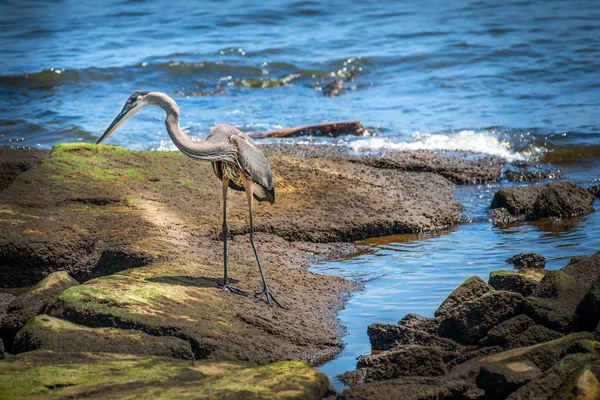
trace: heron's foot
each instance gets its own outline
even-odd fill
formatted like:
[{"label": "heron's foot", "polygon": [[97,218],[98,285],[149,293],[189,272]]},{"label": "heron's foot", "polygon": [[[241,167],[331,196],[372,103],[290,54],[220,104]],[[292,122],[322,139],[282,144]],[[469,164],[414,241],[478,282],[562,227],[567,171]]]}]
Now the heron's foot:
[{"label": "heron's foot", "polygon": [[270,290],[267,286],[265,286],[262,292],[255,292],[255,295],[258,296],[258,300],[260,300],[264,297],[265,297],[265,301],[267,305],[272,306],[271,300],[282,309],[288,310],[288,308],[284,306],[280,303],[278,301],[272,294]]},{"label": "heron's foot", "polygon": [[227,282],[221,281],[217,281],[217,285],[221,286],[221,291],[228,291],[234,294],[242,295],[246,297],[249,293],[245,291],[235,287],[231,285]]}]

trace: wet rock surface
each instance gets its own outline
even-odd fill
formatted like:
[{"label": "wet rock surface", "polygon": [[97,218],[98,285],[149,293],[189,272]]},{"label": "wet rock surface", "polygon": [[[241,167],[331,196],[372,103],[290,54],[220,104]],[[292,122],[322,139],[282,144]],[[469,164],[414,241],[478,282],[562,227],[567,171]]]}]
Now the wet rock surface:
[{"label": "wet rock surface", "polygon": [[546,262],[545,257],[536,253],[531,252],[529,253],[520,253],[507,259],[505,263],[514,265],[516,269],[522,270],[527,269],[544,269]]},{"label": "wet rock surface", "polygon": [[[431,355],[441,351],[442,369],[437,364],[413,377],[400,377],[391,373],[394,369],[385,360],[395,357],[391,354],[404,346],[384,351],[371,356],[363,356],[351,376],[361,378],[347,381],[352,386],[339,397],[346,399],[386,398],[438,399],[528,399],[597,398],[600,394],[600,344],[597,340],[599,330],[597,300],[597,281],[589,277],[599,275],[600,251],[591,256],[574,259],[561,270],[542,272],[528,267],[517,275],[532,273],[537,277],[537,285],[532,289],[525,280],[517,280],[508,285],[516,291],[494,290],[494,273],[490,278],[490,286],[471,277],[469,282],[480,290],[471,292],[472,299],[464,302],[450,301],[453,305],[435,318],[425,318],[411,314],[405,318],[405,330],[423,331],[425,326],[429,331],[431,344],[419,348],[423,365],[432,360]],[[465,346],[457,352],[435,345],[436,339],[454,339]],[[373,373],[366,361],[382,360],[378,367],[379,374]],[[448,297],[451,298],[464,291],[463,284]],[[380,325],[393,331],[392,325]],[[411,336],[410,332],[402,332],[403,336]],[[520,283],[524,288],[515,287]]]},{"label": "wet rock surface", "polygon": [[[495,194],[491,204],[491,209],[503,209],[518,219],[527,220],[534,220],[553,217],[558,218],[567,218],[584,215],[594,211],[593,205],[594,197],[585,189],[569,181],[564,181],[545,185],[506,187],[501,189]],[[498,223],[503,221],[502,211],[495,216]]]}]

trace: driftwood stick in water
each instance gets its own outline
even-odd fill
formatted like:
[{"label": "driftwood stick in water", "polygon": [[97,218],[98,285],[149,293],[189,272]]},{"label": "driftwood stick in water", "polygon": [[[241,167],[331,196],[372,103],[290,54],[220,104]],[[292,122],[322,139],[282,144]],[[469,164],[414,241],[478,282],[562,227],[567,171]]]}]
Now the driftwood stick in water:
[{"label": "driftwood stick in water", "polygon": [[361,136],[366,134],[373,135],[370,131],[364,128],[362,124],[358,121],[352,121],[348,122],[344,122],[326,123],[314,125],[290,128],[281,129],[269,132],[258,132],[249,134],[250,137],[254,139],[269,138],[278,138],[291,137],[306,136],[310,135],[315,136],[323,136],[334,137],[344,135],[356,135]]}]

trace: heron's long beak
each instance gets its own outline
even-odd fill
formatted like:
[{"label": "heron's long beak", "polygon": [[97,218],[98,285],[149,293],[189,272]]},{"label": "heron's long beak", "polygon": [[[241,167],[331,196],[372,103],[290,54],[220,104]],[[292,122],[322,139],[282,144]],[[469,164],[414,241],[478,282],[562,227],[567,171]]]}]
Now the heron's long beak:
[{"label": "heron's long beak", "polygon": [[100,144],[104,140],[114,131],[120,126],[128,119],[138,112],[143,106],[136,104],[135,106],[130,108],[124,107],[123,109],[106,130],[97,142],[96,144]]}]

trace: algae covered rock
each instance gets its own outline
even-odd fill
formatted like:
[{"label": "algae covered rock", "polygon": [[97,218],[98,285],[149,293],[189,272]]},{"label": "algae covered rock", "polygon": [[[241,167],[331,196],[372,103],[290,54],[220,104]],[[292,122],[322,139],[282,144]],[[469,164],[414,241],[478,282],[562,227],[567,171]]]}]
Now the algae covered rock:
[{"label": "algae covered rock", "polygon": [[485,390],[486,397],[492,399],[504,399],[525,384],[541,376],[543,372],[531,361],[525,360],[523,361],[499,362],[486,364],[482,366],[481,370],[476,379],[477,386]]},{"label": "algae covered rock", "polygon": [[190,344],[183,340],[170,336],[152,336],[136,330],[125,330],[113,328],[90,328],[45,315],[38,315],[28,321],[26,325],[16,334],[13,351],[17,353],[39,349],[44,349],[59,352],[67,352],[75,350],[82,352],[100,352],[163,356],[186,359],[193,359],[193,354]]},{"label": "algae covered rock", "polygon": [[55,272],[49,275],[24,294],[14,299],[7,309],[7,315],[0,322],[0,338],[2,338],[9,349],[11,348],[15,335],[25,324],[27,320],[38,314],[46,311],[48,307],[52,304],[59,293],[68,288],[79,285],[67,272],[60,272]]},{"label": "algae covered rock", "polygon": [[21,399],[36,398],[81,398],[93,393],[95,397],[117,399],[145,398],[180,399],[224,399],[247,398],[284,399],[307,399],[323,398],[328,392],[329,382],[325,375],[302,362],[287,361],[256,367],[239,362],[211,361],[190,362],[161,357],[148,357],[119,354],[73,353],[56,353],[49,351],[39,350],[20,354],[8,360],[0,361],[0,393],[9,398]]},{"label": "algae covered rock", "polygon": [[488,284],[497,290],[505,290],[522,294],[523,296],[527,296],[533,293],[543,275],[534,272],[526,273],[502,271],[494,271],[490,273]]},{"label": "algae covered rock", "polygon": [[561,270],[586,287],[588,289],[599,274],[600,276],[600,251],[597,251],[594,255],[574,258],[564,267]]},{"label": "algae covered rock", "polygon": [[456,309],[460,305],[464,303],[480,297],[486,293],[490,292],[493,288],[487,284],[478,276],[472,276],[466,280],[446,298],[435,312],[434,315],[437,317],[448,315]]},{"label": "algae covered rock", "polygon": [[505,291],[493,291],[487,293],[480,297],[463,304],[450,314],[442,319],[439,330],[440,335],[454,340],[462,344],[475,344],[479,340],[483,338],[490,329],[502,322],[513,317],[520,312],[523,301],[523,296],[517,293]]}]

